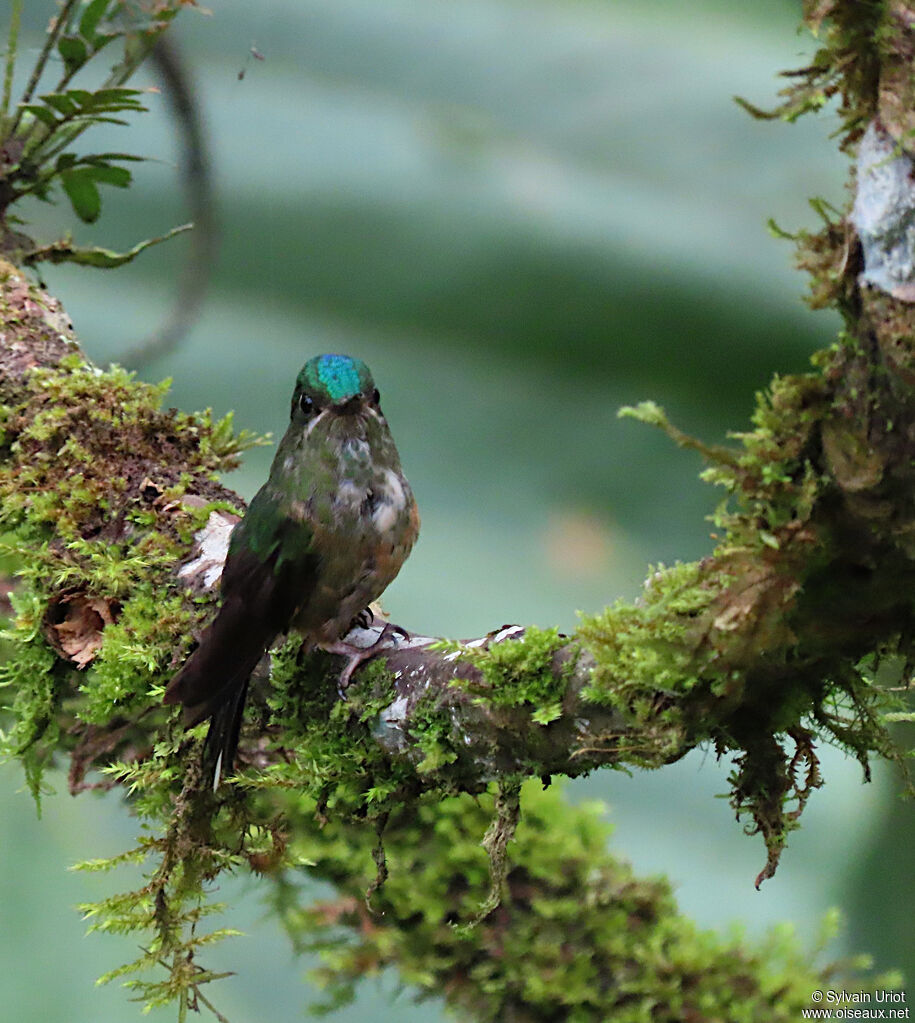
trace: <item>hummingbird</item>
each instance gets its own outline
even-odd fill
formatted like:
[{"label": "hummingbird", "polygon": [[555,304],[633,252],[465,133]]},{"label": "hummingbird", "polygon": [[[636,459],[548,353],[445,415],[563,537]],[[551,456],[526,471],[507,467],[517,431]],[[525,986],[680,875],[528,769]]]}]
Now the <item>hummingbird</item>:
[{"label": "hummingbird", "polygon": [[351,658],[340,676],[341,693],[357,666],[372,655],[372,648],[358,648],[341,641],[352,625],[395,578],[414,545],[419,529],[419,516],[411,488],[402,471],[395,443],[380,407],[380,395],[366,363],[341,354],[325,354],[309,359],[298,374],[292,399],[289,426],[280,443],[267,479],[232,532],[220,584],[221,603],[216,616],[201,634],[198,645],[165,689],[164,704],[182,704],[185,728],[211,718],[204,754],[214,763],[214,790],[223,771],[233,770],[249,679],[257,664],[279,635],[292,631],[302,636],[305,650],[316,647]]}]

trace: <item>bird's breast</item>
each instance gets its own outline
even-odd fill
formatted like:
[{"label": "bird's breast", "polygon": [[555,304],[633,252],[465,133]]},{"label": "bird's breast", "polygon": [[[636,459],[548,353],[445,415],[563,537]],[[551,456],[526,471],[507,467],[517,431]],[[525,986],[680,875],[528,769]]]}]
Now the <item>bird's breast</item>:
[{"label": "bird's breast", "polygon": [[397,467],[373,465],[367,445],[351,441],[340,450],[334,480],[314,490],[307,502],[299,507],[309,520],[313,531],[315,552],[319,557],[318,577],[312,594],[297,616],[294,624],[299,631],[310,634],[320,642],[336,639],[347,629],[355,616],[380,595],[397,574],[413,546],[418,530],[418,516],[410,486]]}]

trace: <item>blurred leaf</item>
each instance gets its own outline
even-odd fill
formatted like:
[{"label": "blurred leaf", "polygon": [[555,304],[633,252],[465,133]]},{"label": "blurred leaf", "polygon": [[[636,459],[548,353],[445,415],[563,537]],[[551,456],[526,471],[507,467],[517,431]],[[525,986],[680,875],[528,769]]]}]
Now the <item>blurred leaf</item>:
[{"label": "blurred leaf", "polygon": [[137,97],[144,95],[142,90],[121,87],[117,88],[100,89],[94,92],[85,92],[81,90],[71,90],[72,94],[81,93],[81,104],[86,112],[95,111],[126,109],[144,110]]},{"label": "blurred leaf", "polygon": [[41,104],[31,104],[23,104],[21,109],[25,110],[50,127],[52,127],[58,122],[53,110]]},{"label": "blurred leaf", "polygon": [[62,36],[58,41],[58,50],[63,60],[68,75],[72,75],[86,63],[90,55],[85,41],[77,36]]},{"label": "blurred leaf", "polygon": [[58,158],[58,166],[64,158],[72,158],[71,165],[97,164],[102,163],[107,164],[113,162],[145,162],[147,158],[133,154],[118,152],[105,152],[103,153],[93,154],[82,157],[75,154],[68,153]]},{"label": "blurred leaf", "polygon": [[[107,88],[93,92],[83,89],[72,89],[57,93],[51,93],[40,95],[41,103],[24,104],[21,108],[32,113],[48,126],[57,130],[73,121],[87,119],[93,121],[112,123],[105,115],[121,112],[145,112],[147,108],[142,105],[137,97],[143,95],[141,90],[122,88]],[[52,135],[44,144],[54,140]],[[113,123],[127,123],[115,119]]]},{"label": "blurred leaf", "polygon": [[101,211],[101,199],[93,178],[92,170],[86,169],[64,171],[61,175],[62,186],[77,216],[86,223],[94,222],[98,217]]},{"label": "blurred leaf", "polygon": [[168,240],[176,235],[192,229],[193,224],[186,224],[176,227],[164,235],[143,241],[126,252],[120,253],[100,247],[78,247],[68,238],[35,249],[23,256],[23,263],[31,266],[41,262],[48,262],[58,264],[67,262],[99,268],[115,268],[130,262],[138,255],[146,249]]},{"label": "blurred leaf", "polygon": [[79,22],[79,32],[82,37],[96,47],[104,36],[96,36],[96,28],[109,7],[110,0],[91,0],[84,10]]},{"label": "blurred leaf", "polygon": [[103,162],[98,164],[94,162],[91,166],[91,175],[96,181],[112,185],[116,187],[127,188],[131,182],[132,176],[126,168],[118,167]]},{"label": "blurred leaf", "polygon": [[46,197],[48,186],[54,177],[60,176],[63,187],[76,213],[84,222],[91,223],[100,215],[101,201],[96,185],[102,183],[124,188],[129,187],[133,177],[126,168],[115,166],[112,161],[142,162],[143,158],[121,153],[109,153],[80,157],[73,153],[65,153],[58,156],[53,173],[46,178],[41,193],[35,192],[42,198]]},{"label": "blurred leaf", "polygon": [[47,106],[51,107],[55,111],[66,117],[68,117],[78,112],[79,106],[73,97],[66,93],[61,94],[48,94],[41,97]]}]

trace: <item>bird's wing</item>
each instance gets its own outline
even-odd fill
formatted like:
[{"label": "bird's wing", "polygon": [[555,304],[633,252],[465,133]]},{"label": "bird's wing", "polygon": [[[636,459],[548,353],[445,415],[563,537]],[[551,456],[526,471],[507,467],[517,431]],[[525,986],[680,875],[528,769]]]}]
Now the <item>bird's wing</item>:
[{"label": "bird's wing", "polygon": [[184,704],[184,725],[189,726],[215,714],[222,707],[235,704],[252,671],[274,638],[286,630],[297,609],[309,599],[318,575],[319,561],[312,549],[312,530],[305,520],[284,515],[265,488],[253,499],[246,515],[233,531],[221,582],[222,604],[215,618],[202,634],[199,645],[167,687],[164,702]]}]

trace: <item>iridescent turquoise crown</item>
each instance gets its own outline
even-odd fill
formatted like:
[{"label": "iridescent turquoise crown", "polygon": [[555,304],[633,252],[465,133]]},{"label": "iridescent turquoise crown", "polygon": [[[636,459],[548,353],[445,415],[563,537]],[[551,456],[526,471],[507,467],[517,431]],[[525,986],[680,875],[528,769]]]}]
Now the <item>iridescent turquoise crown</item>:
[{"label": "iridescent turquoise crown", "polygon": [[303,367],[297,379],[297,387],[303,390],[319,402],[340,404],[360,394],[371,393],[374,388],[373,378],[367,365],[361,360],[343,354],[323,354],[308,360]]}]

